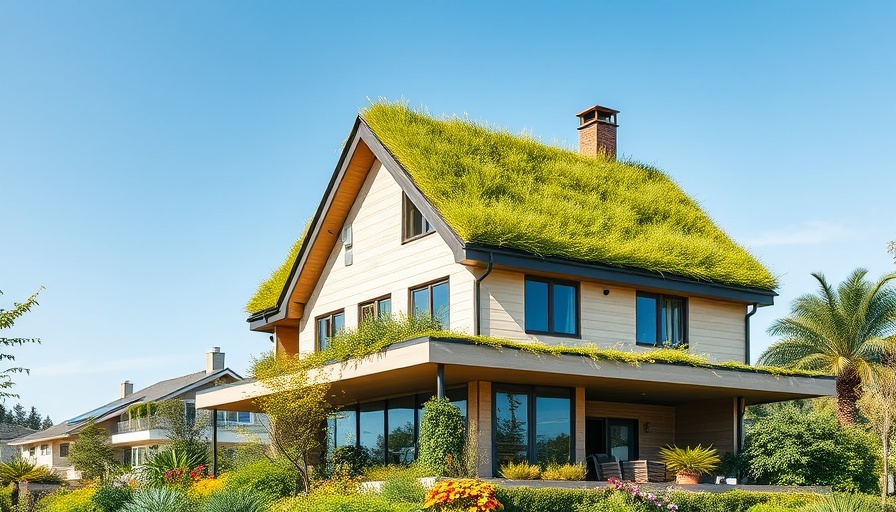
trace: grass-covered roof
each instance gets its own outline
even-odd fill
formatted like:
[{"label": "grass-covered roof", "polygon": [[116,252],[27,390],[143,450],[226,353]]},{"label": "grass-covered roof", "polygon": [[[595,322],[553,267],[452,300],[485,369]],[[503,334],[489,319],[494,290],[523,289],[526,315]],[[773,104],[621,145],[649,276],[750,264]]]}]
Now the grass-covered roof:
[{"label": "grass-covered roof", "polygon": [[436,119],[397,103],[376,103],[362,112],[363,119],[409,174],[424,195],[463,241],[520,250],[544,257],[551,256],[678,275],[711,282],[772,290],[778,285],[775,277],[757,260],[728,237],[673,181],[656,169],[639,163],[590,158],[531,139],[458,118]]},{"label": "grass-covered roof", "polygon": [[[375,103],[361,113],[363,119],[413,179],[418,188],[464,242],[520,250],[543,257],[551,256],[688,277],[702,281],[772,290],[777,286],[777,279],[760,262],[733,241],[669,178],[655,168],[634,162],[590,158],[539,141],[458,118],[435,119],[399,103]],[[303,240],[299,237],[283,264],[262,284],[245,308],[250,314],[275,306]]]}]

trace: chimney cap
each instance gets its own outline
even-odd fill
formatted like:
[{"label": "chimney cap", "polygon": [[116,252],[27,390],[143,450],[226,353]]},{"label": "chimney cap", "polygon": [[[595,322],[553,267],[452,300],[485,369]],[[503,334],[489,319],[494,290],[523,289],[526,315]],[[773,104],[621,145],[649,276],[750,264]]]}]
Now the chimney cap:
[{"label": "chimney cap", "polygon": [[587,108],[576,115],[579,117],[581,117],[586,114],[592,112],[598,112],[610,114],[616,114],[620,112],[620,111],[606,107],[598,105],[594,105],[594,106]]},{"label": "chimney cap", "polygon": [[212,347],[209,349],[209,353],[218,353],[221,351],[220,347]]}]

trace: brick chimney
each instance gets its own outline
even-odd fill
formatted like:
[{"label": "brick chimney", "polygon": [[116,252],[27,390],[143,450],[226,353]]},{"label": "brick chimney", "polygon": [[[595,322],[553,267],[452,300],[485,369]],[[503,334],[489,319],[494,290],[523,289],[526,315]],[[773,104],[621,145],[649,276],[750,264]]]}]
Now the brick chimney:
[{"label": "brick chimney", "polygon": [[133,394],[134,389],[132,385],[134,384],[127,380],[120,384],[120,398],[124,398]]},{"label": "brick chimney", "polygon": [[611,159],[616,160],[616,133],[617,129],[616,116],[619,111],[596,105],[577,114],[579,121],[579,153],[594,158],[602,154]]},{"label": "brick chimney", "polygon": [[220,347],[212,347],[207,354],[207,360],[206,373],[210,374],[220,370],[224,369],[225,354],[220,351]]}]

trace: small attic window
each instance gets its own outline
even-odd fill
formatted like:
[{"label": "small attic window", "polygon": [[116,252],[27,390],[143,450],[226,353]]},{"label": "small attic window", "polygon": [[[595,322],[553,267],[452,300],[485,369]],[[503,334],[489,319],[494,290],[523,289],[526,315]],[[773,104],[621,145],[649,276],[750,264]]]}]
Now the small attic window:
[{"label": "small attic window", "polygon": [[425,219],[419,209],[413,203],[405,193],[403,196],[403,218],[402,241],[408,241],[417,238],[434,231],[433,227],[428,220]]}]

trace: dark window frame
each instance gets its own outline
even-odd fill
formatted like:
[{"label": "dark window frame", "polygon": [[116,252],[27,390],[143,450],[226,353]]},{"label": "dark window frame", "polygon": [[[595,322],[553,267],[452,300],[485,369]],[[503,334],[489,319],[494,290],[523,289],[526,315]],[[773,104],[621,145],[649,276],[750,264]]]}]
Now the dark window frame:
[{"label": "dark window frame", "polygon": [[[498,474],[498,460],[496,436],[497,432],[497,393],[527,393],[527,461],[531,464],[537,464],[536,444],[537,440],[537,421],[536,400],[538,396],[546,396],[553,392],[559,395],[561,391],[567,391],[570,402],[570,463],[576,463],[576,406],[576,393],[575,388],[556,386],[544,386],[501,383],[493,383],[491,391],[491,414],[492,418],[491,433],[491,440],[492,448],[491,453],[494,474]],[[539,391],[543,392],[539,395]],[[557,398],[563,397],[553,396]]]},{"label": "dark window frame", "polygon": [[380,313],[379,310],[379,306],[381,301],[390,300],[390,312],[391,310],[391,294],[387,294],[358,304],[358,321],[360,325],[364,320],[363,310],[365,306],[373,306],[374,313],[373,317],[374,319],[379,318]]},{"label": "dark window frame", "polygon": [[[435,232],[435,227],[422,213],[418,207],[414,204],[406,193],[402,193],[402,207],[401,238],[402,244],[422,238],[430,234]],[[410,233],[412,225],[409,221],[409,217],[412,213],[412,211],[421,216],[423,232],[419,233]]]},{"label": "dark window frame", "polygon": [[689,323],[688,319],[689,315],[688,297],[676,295],[642,291],[637,291],[635,301],[635,324],[637,327],[637,313],[638,315],[637,300],[640,297],[653,298],[656,302],[656,306],[654,314],[655,321],[656,339],[653,343],[638,341],[636,332],[636,345],[648,347],[663,347],[663,340],[659,339],[661,335],[663,318],[662,313],[662,304],[665,299],[673,299],[682,301],[681,329],[682,335],[682,342],[670,346],[674,348],[680,347],[687,348],[689,344]]},{"label": "dark window frame", "polygon": [[[450,277],[446,276],[418,285],[408,288],[408,312],[409,316],[416,315],[417,308],[414,303],[414,292],[428,288],[429,298],[428,310],[430,318],[434,318],[435,314],[433,307],[433,287],[443,284],[448,285],[448,301],[447,305],[448,311],[448,323],[450,324],[451,317],[450,313],[451,303],[450,293],[451,289],[450,282]],[[450,329],[450,325],[443,326],[446,330]]]},{"label": "dark window frame", "polygon": [[[581,287],[579,282],[532,275],[524,275],[524,291],[523,296],[525,313],[526,300],[525,285],[527,281],[532,281],[548,284],[548,309],[547,313],[548,323],[548,331],[543,331],[526,328],[526,319],[523,320],[525,333],[530,334],[539,334],[577,339],[581,339]],[[575,290],[576,312],[576,323],[575,328],[576,332],[573,334],[558,332],[554,331],[554,285],[572,286]]]},{"label": "dark window frame", "polygon": [[61,443],[59,446],[59,454],[60,458],[68,458],[70,449],[70,443]]},{"label": "dark window frame", "polygon": [[333,330],[333,334],[329,335],[328,339],[331,339],[336,333],[333,327],[334,323],[334,317],[338,315],[343,315],[343,326],[345,319],[345,312],[344,308],[315,317],[315,347],[317,352],[323,350],[320,345],[320,320],[327,318],[329,319],[328,327]]}]

